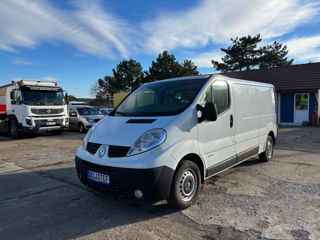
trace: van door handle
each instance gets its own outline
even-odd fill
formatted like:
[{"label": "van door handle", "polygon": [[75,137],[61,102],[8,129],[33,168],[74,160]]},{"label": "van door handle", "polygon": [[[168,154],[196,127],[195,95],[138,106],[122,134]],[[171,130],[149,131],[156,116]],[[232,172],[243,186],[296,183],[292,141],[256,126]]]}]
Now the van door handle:
[{"label": "van door handle", "polygon": [[233,126],[233,115],[231,113],[230,118],[230,128],[234,127]]}]

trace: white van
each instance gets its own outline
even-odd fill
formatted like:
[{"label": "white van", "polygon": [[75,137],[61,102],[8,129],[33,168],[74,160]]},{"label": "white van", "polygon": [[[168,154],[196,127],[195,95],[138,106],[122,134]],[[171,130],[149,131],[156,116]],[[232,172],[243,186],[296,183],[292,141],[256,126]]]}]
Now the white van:
[{"label": "white van", "polygon": [[76,166],[78,175],[83,183],[94,188],[114,190],[126,193],[137,198],[158,200],[167,199],[172,206],[181,209],[188,207],[195,202],[200,188],[200,184],[206,179],[238,164],[258,154],[262,160],[267,161],[272,158],[277,131],[274,85],[229,78],[216,74],[212,75],[171,79],[144,84],[124,99],[116,109],[90,129],[76,155]]}]

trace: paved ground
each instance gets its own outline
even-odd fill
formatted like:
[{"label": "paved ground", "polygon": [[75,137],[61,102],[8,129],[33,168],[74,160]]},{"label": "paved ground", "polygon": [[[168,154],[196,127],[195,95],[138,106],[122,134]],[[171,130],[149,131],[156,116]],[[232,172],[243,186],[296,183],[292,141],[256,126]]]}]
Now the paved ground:
[{"label": "paved ground", "polygon": [[132,239],[303,239],[320,239],[320,128],[289,128],[280,130],[277,148],[273,161],[264,164],[255,158],[206,181],[197,204],[183,211],[176,211],[167,206],[165,201],[152,205],[139,205],[94,192],[79,183],[74,167],[74,154],[84,135],[68,132],[60,136],[42,136],[30,139],[10,140],[0,135],[0,239]]}]

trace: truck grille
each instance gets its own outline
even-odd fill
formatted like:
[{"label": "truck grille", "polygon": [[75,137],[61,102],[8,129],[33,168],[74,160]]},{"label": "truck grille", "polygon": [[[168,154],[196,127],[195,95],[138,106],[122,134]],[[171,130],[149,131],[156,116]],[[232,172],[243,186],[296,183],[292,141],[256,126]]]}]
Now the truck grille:
[{"label": "truck grille", "polygon": [[[52,121],[42,120],[34,120],[35,124],[40,127],[47,127],[54,126],[58,126],[63,123],[63,119],[53,119]],[[47,122],[53,122],[56,124],[52,124],[48,125]]]},{"label": "truck grille", "polygon": [[120,146],[116,146],[110,145],[109,147],[108,156],[111,157],[125,157],[130,149],[130,147]]},{"label": "truck grille", "polygon": [[59,114],[63,112],[64,110],[63,108],[57,109],[43,109],[31,108],[31,112],[34,114]]},{"label": "truck grille", "polygon": [[101,145],[101,144],[94,143],[92,142],[88,142],[87,145],[86,149],[89,153],[94,154],[95,154]]}]

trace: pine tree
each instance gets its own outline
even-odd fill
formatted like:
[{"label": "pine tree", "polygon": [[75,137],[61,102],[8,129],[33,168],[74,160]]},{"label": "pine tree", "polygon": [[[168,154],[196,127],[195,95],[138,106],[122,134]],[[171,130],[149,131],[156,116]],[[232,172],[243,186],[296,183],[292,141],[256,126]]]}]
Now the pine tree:
[{"label": "pine tree", "polygon": [[260,49],[259,68],[266,68],[279,66],[283,66],[290,65],[293,63],[294,59],[290,59],[289,61],[287,57],[286,57],[288,53],[287,46],[282,46],[282,44],[276,41],[275,41],[270,45],[264,46]]}]

